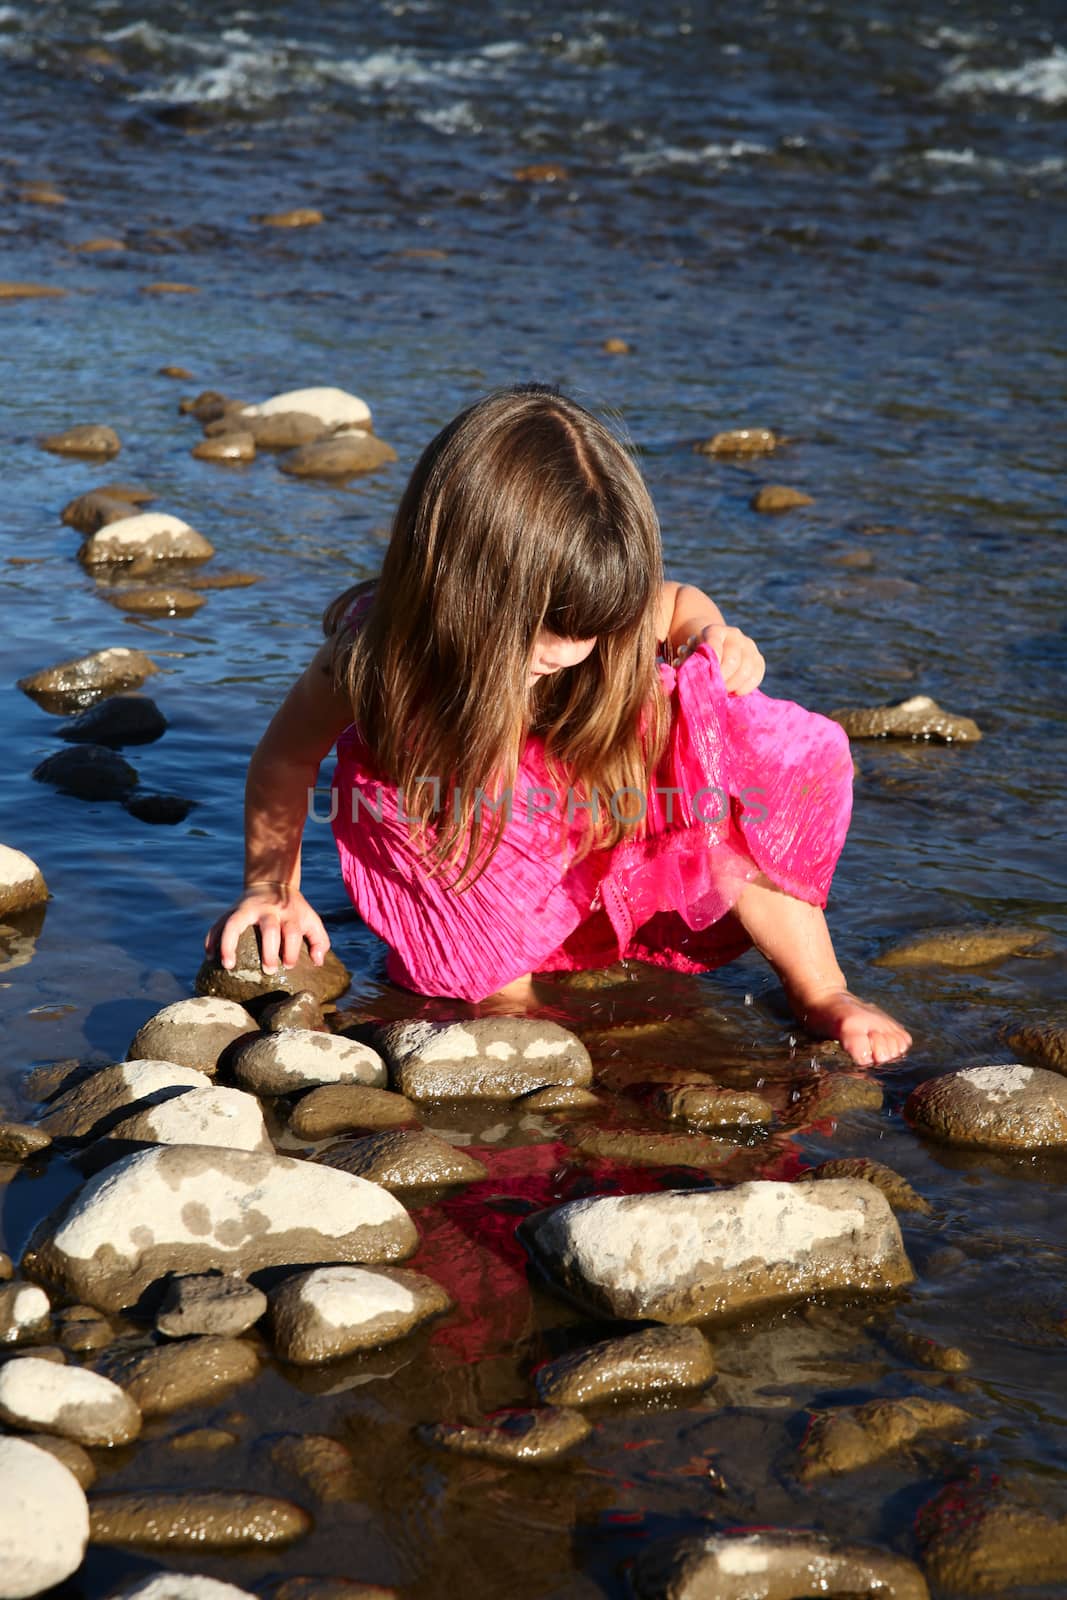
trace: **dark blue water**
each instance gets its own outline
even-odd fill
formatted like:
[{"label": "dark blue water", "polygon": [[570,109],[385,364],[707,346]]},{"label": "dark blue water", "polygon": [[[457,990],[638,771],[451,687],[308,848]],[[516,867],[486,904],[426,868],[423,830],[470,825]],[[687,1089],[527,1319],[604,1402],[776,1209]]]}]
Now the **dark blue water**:
[{"label": "dark blue water", "polygon": [[[145,6],[20,1],[0,8],[0,278],[63,286],[64,300],[0,303],[0,439],[4,454],[1,837],[39,860],[54,896],[31,961],[3,974],[0,1106],[25,1111],[16,1087],[27,1064],[91,1052],[117,1060],[146,1014],[189,992],[205,929],[240,886],[241,787],[248,755],[273,708],[315,649],[322,604],[375,567],[404,476],[433,430],[488,386],[530,377],[551,381],[617,419],[636,445],[662,519],[668,574],[703,586],[764,649],[768,691],[824,710],[925,692],[982,724],[984,742],[969,748],[860,747],[855,821],[835,882],[831,923],[852,982],[902,1013],[917,1041],[909,1073],[1004,1058],[1010,1025],[1061,1014],[1064,922],[1064,226],[1067,37],[1057,4],[776,4],[571,6],[554,12],[506,4]],[[55,721],[14,688],[17,676],[61,658],[120,642],[148,649],[164,671],[148,687],[171,722],[163,741],[130,754],[146,787],[196,799],[188,821],[167,829],[41,788],[28,774],[57,745]],[[78,537],[57,516],[74,493],[115,476],[144,483],[217,545],[216,566],[255,571],[257,586],[213,592],[195,617],[149,622],[114,611],[75,559]],[[210,387],[249,400],[319,382],[364,396],[400,464],[339,488],[288,480],[270,456],[233,470],[192,460],[198,427],[176,413],[179,395]],[[1008,1295],[1019,1258],[1032,1257],[1033,1295],[1056,1300],[1064,1266],[1053,1168],[1031,1183],[977,1160],[962,1173],[919,1145],[892,1111],[876,1129],[883,1150],[955,1218],[1017,1242],[959,1292],[933,1288],[917,1310],[958,1341],[977,1304]],[[1051,1477],[1063,1472],[1062,1381],[1028,1358],[1025,1324],[1008,1318],[981,1371],[1003,1439],[991,1455]],[[1009,921],[1047,930],[1052,954],[966,973],[865,971],[880,948],[925,926]],[[308,830],[304,880],[364,998],[376,993],[383,949],[348,911],[327,830]],[[761,1048],[784,1038],[772,983],[751,959],[688,990]],[[89,419],[117,427],[123,453],[102,469],[42,453],[38,435]],[[716,463],[691,448],[720,427],[770,425],[790,441],[774,459]],[[609,1563],[597,1535],[547,1593],[594,1593]],[[814,496],[810,510],[762,518],[748,504],[762,482],[786,482]],[[260,227],[258,215],[298,205],[320,208],[324,224],[294,233]],[[492,1595],[502,1525],[472,1520]],[[391,1526],[380,1547],[418,1575],[415,1534]],[[197,294],[145,295],[159,279],[191,284]],[[87,255],[73,247],[105,235],[126,247]],[[552,182],[513,176],[544,162],[560,169]],[[28,199],[30,184],[53,185],[64,204]],[[176,361],[195,375],[183,386],[157,374]],[[867,1506],[870,1537],[899,1536]],[[604,354],[607,337],[626,339],[629,355]]]}]

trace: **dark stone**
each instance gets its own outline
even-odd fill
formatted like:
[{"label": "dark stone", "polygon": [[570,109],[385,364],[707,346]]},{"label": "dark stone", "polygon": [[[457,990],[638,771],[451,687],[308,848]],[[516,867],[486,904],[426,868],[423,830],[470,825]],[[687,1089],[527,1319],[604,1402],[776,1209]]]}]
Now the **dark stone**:
[{"label": "dark stone", "polygon": [[31,776],[37,781],[51,784],[62,792],[87,800],[122,800],[136,786],[138,779],[137,771],[114,751],[100,745],[89,744],[59,751],[48,757],[34,768]]},{"label": "dark stone", "polygon": [[117,694],[92,706],[58,730],[61,738],[73,742],[95,743],[115,748],[130,744],[147,744],[160,738],[169,724],[152,699],[134,694]]}]

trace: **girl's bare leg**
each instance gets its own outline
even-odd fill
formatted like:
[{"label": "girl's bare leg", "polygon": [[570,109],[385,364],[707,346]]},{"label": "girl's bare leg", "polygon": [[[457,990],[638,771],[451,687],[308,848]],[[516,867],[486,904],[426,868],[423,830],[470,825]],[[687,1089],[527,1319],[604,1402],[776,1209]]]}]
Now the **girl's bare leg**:
[{"label": "girl's bare leg", "polygon": [[851,994],[835,955],[823,911],[775,888],[762,875],[748,884],[733,909],[754,943],[779,975],[795,1017],[814,1035],[837,1039],[858,1065],[879,1065],[903,1055],[912,1042],[910,1034],[883,1010]]},{"label": "girl's bare leg", "polygon": [[521,1015],[536,1004],[537,998],[534,988],[532,973],[513,981],[487,997],[479,1003],[479,1009],[491,1013]]}]

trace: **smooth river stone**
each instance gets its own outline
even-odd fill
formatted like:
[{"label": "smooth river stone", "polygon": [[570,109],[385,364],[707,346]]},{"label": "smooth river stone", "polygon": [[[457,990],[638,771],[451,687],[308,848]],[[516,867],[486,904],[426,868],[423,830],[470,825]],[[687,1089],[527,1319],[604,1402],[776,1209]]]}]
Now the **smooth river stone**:
[{"label": "smooth river stone", "polygon": [[191,454],[195,459],[227,463],[242,463],[254,460],[256,456],[256,443],[253,434],[247,430],[222,432],[203,439],[191,449]]},{"label": "smooth river stone", "polygon": [[18,1162],[26,1160],[49,1147],[52,1142],[52,1137],[41,1129],[28,1124],[0,1121],[0,1162]]},{"label": "smooth river stone", "polygon": [[873,708],[839,709],[830,712],[831,718],[839,723],[852,739],[871,738],[934,739],[943,742],[977,742],[983,735],[973,719],[943,710],[930,696],[916,695],[896,704]]},{"label": "smooth river stone", "polygon": [[211,543],[181,518],[162,512],[140,512],[106,524],[85,539],[79,551],[79,559],[88,566],[124,563],[144,556],[152,560],[205,561],[216,553]]},{"label": "smooth river stone", "polygon": [[90,1510],[91,1540],[95,1544],[198,1550],[223,1550],[267,1547],[289,1543],[311,1531],[312,1519],[302,1508],[287,1500],[246,1492],[120,1491],[95,1495]]},{"label": "smooth river stone", "polygon": [[875,1597],[879,1600],[929,1600],[929,1591],[920,1570],[909,1560],[873,1547],[834,1543],[816,1532],[765,1529],[757,1532],[716,1533],[645,1547],[638,1556],[634,1572],[634,1590],[641,1600],[799,1600],[803,1597]]},{"label": "smooth river stone", "polygon": [[402,1269],[369,1269],[331,1265],[289,1278],[269,1296],[275,1349],[281,1360],[303,1365],[327,1361],[359,1351],[375,1348],[403,1337],[427,1319],[449,1309],[452,1302],[444,1289],[429,1277]]},{"label": "smooth river stone", "polygon": [[592,1430],[589,1422],[580,1412],[565,1408],[546,1407],[538,1410],[516,1410],[483,1426],[442,1423],[421,1425],[415,1431],[423,1443],[457,1454],[502,1462],[519,1462],[530,1464],[554,1460],[586,1438]]},{"label": "smooth river stone", "polygon": [[22,1600],[49,1590],[73,1575],[82,1564],[89,1537],[89,1511],[84,1491],[67,1467],[45,1450],[26,1440],[0,1437],[0,1595],[5,1600]]},{"label": "smooth river stone", "polygon": [[59,1096],[38,1125],[54,1138],[80,1138],[88,1136],[105,1120],[130,1107],[157,1104],[185,1091],[210,1088],[210,1078],[196,1070],[159,1059],[120,1063],[97,1071]]},{"label": "smooth river stone", "polygon": [[947,1402],[916,1396],[897,1399],[878,1399],[856,1407],[842,1408],[814,1418],[802,1442],[799,1476],[805,1483],[829,1475],[858,1469],[899,1449],[921,1435],[941,1430],[966,1428],[972,1420],[967,1412]]},{"label": "smooth river stone", "polygon": [[99,744],[82,744],[57,751],[37,764],[31,775],[35,781],[51,784],[61,792],[82,799],[94,801],[122,800],[134,789],[138,781],[137,770],[116,752]]},{"label": "smooth river stone", "polygon": [[332,1167],[358,1175],[393,1191],[415,1190],[456,1185],[479,1181],[487,1176],[487,1170],[482,1163],[425,1129],[381,1131],[334,1146],[314,1159]]},{"label": "smooth river stone", "polygon": [[399,1201],[379,1186],[348,1174],[298,1159],[206,1147],[162,1146],[133,1154],[96,1175],[39,1230],[23,1264],[32,1277],[108,1313],[134,1305],[151,1285],[168,1273],[194,1274],[217,1268],[247,1275],[263,1268],[321,1261],[392,1263],[412,1253],[419,1239],[413,1221]]},{"label": "smooth river stone", "polygon": [[245,1008],[236,1002],[212,996],[202,996],[169,1004],[148,1019],[137,1031],[127,1053],[127,1060],[151,1059],[168,1061],[203,1072],[209,1077],[214,1077],[221,1054],[240,1037],[258,1032],[256,1022]]},{"label": "smooth river stone", "polygon": [[234,1051],[231,1066],[236,1081],[248,1090],[263,1096],[283,1095],[326,1084],[354,1083],[383,1088],[387,1079],[386,1067],[379,1054],[368,1046],[340,1036],[309,1029],[290,1028],[251,1039]]},{"label": "smooth river stone", "polygon": [[48,891],[39,867],[28,855],[15,848],[0,843],[0,915],[14,914],[30,908],[48,899]]},{"label": "smooth river stone", "polygon": [[205,1336],[117,1358],[107,1363],[107,1373],[136,1403],[145,1417],[171,1414],[183,1408],[212,1400],[256,1376],[261,1364],[254,1344],[235,1338]]},{"label": "smooth river stone", "polygon": [[0,1367],[0,1419],[14,1427],[52,1432],[84,1446],[114,1446],[129,1443],[141,1432],[141,1414],[135,1402],[110,1380],[86,1369],[58,1364],[32,1356],[18,1356]]},{"label": "smooth river stone", "polygon": [[919,967],[940,965],[957,968],[969,968],[1027,953],[1046,943],[1048,937],[1043,930],[1023,927],[992,926],[985,928],[952,928],[932,930],[892,947],[875,958],[875,965],[893,968]]},{"label": "smooth river stone", "polygon": [[195,985],[198,995],[218,996],[243,1003],[262,995],[283,991],[290,993],[309,991],[320,1003],[334,1000],[347,989],[351,981],[351,975],[331,949],[327,952],[322,967],[313,963],[306,947],[302,945],[297,963],[290,969],[280,965],[273,973],[264,972],[255,930],[250,928],[242,933],[238,941],[234,968],[227,969],[213,959],[205,960],[199,969]]},{"label": "smooth river stone", "polygon": [[171,1338],[185,1338],[191,1335],[210,1335],[237,1336],[245,1332],[265,1314],[268,1305],[267,1296],[260,1289],[238,1276],[216,1272],[173,1278],[168,1282],[155,1322],[156,1330]]},{"label": "smooth river stone", "polygon": [[698,1129],[730,1128],[767,1125],[774,1121],[774,1111],[769,1101],[756,1093],[695,1084],[663,1088],[655,1096],[655,1108],[670,1120],[682,1121]]},{"label": "smooth river stone", "polygon": [[330,432],[330,428],[318,418],[306,412],[284,412],[241,419],[247,426],[258,448],[277,450],[294,448],[320,440]]},{"label": "smooth river stone", "polygon": [[520,1231],[549,1278],[591,1313],[620,1319],[686,1323],[761,1309],[836,1290],[882,1293],[914,1281],[894,1214],[882,1193],[866,1182],[836,1180],[817,1185],[754,1181],[728,1191],[670,1192],[577,1200],[531,1218]]},{"label": "smooth river stone", "polygon": [[253,1593],[217,1579],[198,1574],[165,1572],[150,1574],[113,1592],[108,1600],[257,1600]]},{"label": "smooth river stone", "polygon": [[[1052,1587],[1067,1582],[1067,1518],[1048,1514],[1040,1506],[1016,1503],[1003,1488],[966,1479],[948,1484],[919,1510],[914,1526],[926,1572],[939,1592],[947,1594],[991,1594],[999,1597],[1019,1586],[1051,1596]],[[1035,1486],[1035,1498],[1048,1492],[1044,1482]]]},{"label": "smooth river stone", "polygon": [[770,429],[759,427],[726,430],[718,433],[694,447],[698,453],[716,456],[753,456],[773,453],[781,441]]},{"label": "smooth river stone", "polygon": [[16,686],[40,704],[45,710],[55,713],[65,713],[84,708],[102,696],[122,689],[139,687],[149,677],[160,670],[145,652],[127,647],[110,647],[83,657],[67,660],[19,679]]},{"label": "smooth river stone", "polygon": [[70,501],[61,511],[61,522],[86,535],[91,535],[107,524],[129,518],[137,508],[154,500],[152,492],[128,485],[113,484],[83,493]]},{"label": "smooth river stone", "polygon": [[60,432],[43,437],[40,441],[42,448],[57,454],[84,457],[107,459],[117,454],[121,448],[121,441],[117,433],[107,425],[97,424],[81,424]]},{"label": "smooth river stone", "polygon": [[751,508],[761,513],[778,513],[814,505],[814,500],[810,495],[791,486],[774,484],[762,486],[751,499]]},{"label": "smooth river stone", "polygon": [[828,1160],[803,1175],[801,1181],[837,1179],[841,1178],[860,1179],[871,1183],[883,1193],[896,1212],[913,1212],[924,1215],[931,1215],[934,1209],[927,1200],[916,1192],[909,1182],[900,1174],[882,1163],[866,1158],[859,1157]]},{"label": "smooth river stone", "polygon": [[626,1129],[579,1128],[565,1131],[564,1140],[585,1158],[629,1165],[664,1167],[681,1166],[709,1170],[721,1165],[737,1153],[738,1145],[696,1135],[644,1132]]},{"label": "smooth river stone", "polygon": [[977,1066],[926,1081],[913,1091],[905,1105],[905,1117],[917,1128],[947,1143],[1003,1150],[1030,1150],[1067,1147],[1067,1077],[1043,1069],[1014,1064]]},{"label": "smooth river stone", "polygon": [[370,407],[360,398],[336,387],[312,387],[278,394],[259,404],[244,406],[241,412],[242,416],[259,417],[295,412],[315,417],[327,427],[369,425],[371,421]]},{"label": "smooth river stone", "polygon": [[230,1149],[272,1153],[274,1148],[267,1129],[260,1104],[255,1096],[237,1089],[212,1084],[205,1088],[190,1090],[162,1104],[139,1111],[109,1129],[108,1138],[159,1144],[214,1146]]},{"label": "smooth river stone", "polygon": [[96,743],[112,748],[150,743],[159,739],[167,729],[167,720],[151,698],[131,693],[120,693],[98,702],[58,729],[59,737],[69,742]]},{"label": "smooth river stone", "polygon": [[97,1479],[97,1470],[94,1462],[88,1451],[73,1441],[49,1434],[34,1433],[25,1436],[26,1442],[34,1445],[59,1461],[73,1476],[83,1490],[89,1489]]},{"label": "smooth river stone", "polygon": [[2,1283],[0,1287],[0,1347],[15,1345],[44,1333],[49,1326],[50,1304],[48,1297],[38,1286],[22,1283]]},{"label": "smooth river stone", "polygon": [[696,1328],[658,1326],[597,1344],[583,1351],[567,1354],[540,1367],[534,1376],[538,1392],[544,1402],[562,1406],[579,1406],[633,1397],[637,1398],[707,1385],[714,1373],[713,1353],[705,1336]]},{"label": "smooth river stone", "polygon": [[452,1023],[414,1021],[393,1023],[374,1029],[373,1038],[389,1066],[392,1086],[414,1101],[473,1098],[510,1101],[539,1089],[558,1084],[588,1088],[592,1080],[592,1063],[582,1040],[556,1023],[523,1018],[499,1017]]},{"label": "smooth river stone", "polygon": [[286,474],[302,478],[340,478],[371,471],[397,460],[397,453],[392,447],[372,433],[354,429],[299,447],[281,458],[279,467]]},{"label": "smooth river stone", "polygon": [[1009,1043],[1014,1050],[1034,1056],[1040,1065],[1056,1072],[1067,1075],[1067,1027],[1051,1025],[1041,1026],[1027,1026],[1010,1033]]},{"label": "smooth river stone", "polygon": [[409,1125],[417,1120],[415,1105],[405,1097],[388,1090],[359,1085],[326,1085],[312,1090],[299,1101],[289,1118],[289,1131],[298,1138],[314,1141],[351,1131],[389,1129]]}]

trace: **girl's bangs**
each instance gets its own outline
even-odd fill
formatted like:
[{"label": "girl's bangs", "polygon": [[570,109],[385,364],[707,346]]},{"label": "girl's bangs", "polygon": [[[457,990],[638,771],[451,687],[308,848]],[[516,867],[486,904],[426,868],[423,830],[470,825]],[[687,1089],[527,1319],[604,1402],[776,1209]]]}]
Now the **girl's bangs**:
[{"label": "girl's bangs", "polygon": [[557,574],[544,617],[544,626],[558,637],[585,640],[633,630],[648,611],[653,599],[646,570],[635,571],[619,551],[614,562],[602,559],[595,576],[572,567]]}]

